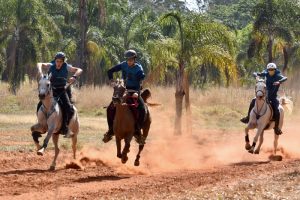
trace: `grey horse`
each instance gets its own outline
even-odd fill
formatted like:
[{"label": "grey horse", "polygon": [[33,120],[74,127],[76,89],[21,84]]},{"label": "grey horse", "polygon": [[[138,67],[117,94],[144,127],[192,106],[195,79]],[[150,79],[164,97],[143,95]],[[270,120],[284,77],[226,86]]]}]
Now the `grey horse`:
[{"label": "grey horse", "polygon": [[[59,133],[61,128],[62,122],[62,111],[57,101],[54,97],[51,89],[50,78],[49,76],[43,76],[39,81],[39,85],[38,89],[39,93],[39,97],[42,102],[42,106],[38,109],[37,115],[38,123],[31,127],[32,134],[35,144],[37,148],[37,154],[42,156],[43,155],[51,137],[52,137],[55,149],[55,155],[51,165],[50,166],[50,170],[55,170],[56,165],[56,161],[60,150],[59,151],[58,145]],[[73,158],[76,159],[76,154],[77,136],[79,132],[79,119],[77,110],[74,105],[74,114],[69,124],[69,128],[71,132],[73,154]],[[45,138],[42,146],[40,146],[38,138],[47,131],[47,134]]]}]

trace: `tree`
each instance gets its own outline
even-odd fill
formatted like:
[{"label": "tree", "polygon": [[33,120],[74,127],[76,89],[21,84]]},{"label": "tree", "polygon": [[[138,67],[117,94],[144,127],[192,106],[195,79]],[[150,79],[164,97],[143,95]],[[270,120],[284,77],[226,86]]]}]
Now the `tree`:
[{"label": "tree", "polygon": [[47,54],[42,55],[41,52],[47,52],[48,48],[47,44],[59,37],[59,31],[56,25],[46,12],[43,3],[31,0],[14,0],[10,1],[3,1],[1,8],[1,26],[3,30],[1,31],[0,42],[6,46],[6,63],[7,67],[3,70],[2,78],[10,83],[10,91],[15,94],[20,85],[24,79],[25,73],[30,74],[30,77],[33,78],[32,68],[30,67],[36,63],[37,58],[47,57]]},{"label": "tree", "polygon": [[[275,54],[275,49],[281,49],[283,53],[284,60],[284,64],[283,71],[287,70],[288,58],[289,60],[288,52],[288,48],[292,45],[294,38],[294,32],[293,28],[295,23],[299,17],[299,6],[296,1],[282,0],[261,0],[255,7],[253,11],[255,16],[255,20],[253,26],[252,40],[249,47],[248,54],[250,58],[254,55],[255,51],[260,51],[260,47],[261,48],[265,46],[267,50],[267,62],[274,62]],[[274,48],[274,45],[278,47]]]},{"label": "tree", "polygon": [[[189,119],[190,111],[189,89],[188,74],[188,67],[192,70],[197,66],[205,64],[212,64],[224,72],[227,71],[230,77],[235,77],[236,73],[236,69],[233,60],[233,42],[227,29],[218,23],[210,22],[206,19],[196,14],[193,15],[183,16],[178,13],[172,13],[174,12],[163,15],[162,20],[167,22],[165,23],[172,23],[176,22],[178,25],[179,36],[177,37],[180,48],[171,48],[170,51],[178,49],[177,56],[176,58],[178,63],[176,79],[176,86],[175,99],[176,105],[175,128],[175,134],[181,134],[181,121],[182,115],[183,97],[185,97],[185,106]],[[174,19],[168,21],[165,19],[170,19]],[[189,28],[193,26],[193,29]]]}]

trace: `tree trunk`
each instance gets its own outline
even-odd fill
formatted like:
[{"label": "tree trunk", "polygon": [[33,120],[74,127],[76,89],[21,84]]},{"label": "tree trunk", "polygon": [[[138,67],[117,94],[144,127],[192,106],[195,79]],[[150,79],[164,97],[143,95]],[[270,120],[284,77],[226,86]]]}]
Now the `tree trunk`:
[{"label": "tree trunk", "polygon": [[284,64],[283,69],[283,74],[287,75],[286,74],[286,72],[288,68],[288,58],[289,60],[288,52],[288,48],[289,47],[285,46],[283,48]]},{"label": "tree trunk", "polygon": [[83,70],[83,73],[80,79],[80,83],[81,87],[85,82],[86,84],[87,76],[87,47],[86,49],[87,43],[87,32],[88,28],[87,15],[87,0],[80,0],[79,5],[79,13],[80,33],[80,38],[78,48],[79,46],[78,52],[79,56],[79,68],[80,66]]},{"label": "tree trunk", "polygon": [[175,135],[181,135],[182,133],[182,126],[181,122],[182,116],[183,98],[185,94],[184,91],[183,85],[184,81],[184,65],[182,61],[180,61],[179,66],[179,68],[177,74],[176,90],[175,95],[176,108],[175,125]]},{"label": "tree trunk", "polygon": [[273,37],[271,36],[270,35],[267,47],[268,49],[268,63],[271,63],[273,60]]},{"label": "tree trunk", "polygon": [[184,72],[184,86],[185,102],[186,116],[186,120],[187,132],[189,135],[192,134],[192,119],[190,106],[189,89],[189,84],[188,73],[186,72]]},{"label": "tree trunk", "polygon": [[99,25],[101,28],[105,27],[106,23],[106,9],[105,0],[98,0],[99,12]]}]

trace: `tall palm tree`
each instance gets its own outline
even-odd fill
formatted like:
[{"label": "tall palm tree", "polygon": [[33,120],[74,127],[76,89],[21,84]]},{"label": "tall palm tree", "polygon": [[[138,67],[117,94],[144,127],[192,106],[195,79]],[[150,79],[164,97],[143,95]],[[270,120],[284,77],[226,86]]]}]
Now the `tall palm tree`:
[{"label": "tall palm tree", "polygon": [[24,79],[24,75],[28,72],[32,76],[32,70],[30,66],[35,65],[37,58],[42,58],[41,52],[48,52],[48,43],[55,40],[59,37],[59,31],[56,25],[47,13],[42,2],[31,0],[14,0],[10,1],[2,1],[1,11],[2,15],[9,11],[10,15],[4,16],[6,20],[1,22],[4,28],[4,29],[1,33],[0,38],[1,38],[0,42],[6,44],[6,60],[7,66],[2,77],[10,83],[10,91],[15,94],[21,83]]},{"label": "tall palm tree", "polygon": [[266,47],[268,57],[266,62],[273,62],[275,57],[274,45],[278,44],[282,46],[282,51],[284,59],[284,64],[283,71],[287,70],[288,61],[289,57],[288,52],[289,47],[293,45],[295,33],[293,28],[298,22],[299,14],[299,5],[296,1],[292,0],[261,0],[255,7],[253,11],[255,17],[255,21],[253,25],[253,38],[248,51],[249,58],[253,57],[255,51],[260,51],[262,47]]},{"label": "tall palm tree", "polygon": [[[173,12],[164,15],[161,20],[174,19],[178,25],[179,35],[177,38],[180,48],[170,48],[171,51],[177,49],[176,56],[178,67],[177,66],[176,86],[175,99],[176,105],[175,128],[175,134],[181,134],[181,123],[183,103],[183,99],[185,96],[185,106],[188,116],[189,121],[190,109],[188,71],[192,71],[197,67],[204,64],[212,64],[218,68],[222,73],[227,72],[231,77],[235,77],[236,73],[236,68],[233,59],[234,49],[232,37],[228,30],[220,24],[208,21],[208,20],[196,14],[192,15],[191,14],[186,17],[181,15],[182,14]],[[172,21],[167,22],[172,24]]]}]

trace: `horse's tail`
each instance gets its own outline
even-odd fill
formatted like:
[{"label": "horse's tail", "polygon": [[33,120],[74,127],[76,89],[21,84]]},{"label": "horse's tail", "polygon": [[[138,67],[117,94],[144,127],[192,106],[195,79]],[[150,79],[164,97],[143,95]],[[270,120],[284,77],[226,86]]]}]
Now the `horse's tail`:
[{"label": "horse's tail", "polygon": [[150,99],[148,98],[151,97],[151,93],[150,89],[147,88],[143,90],[141,94],[141,96],[145,103],[149,106],[158,106],[162,104],[159,103],[151,103],[146,100]]},{"label": "horse's tail", "polygon": [[289,114],[291,114],[293,110],[293,102],[290,97],[284,96],[283,96],[279,98],[280,105],[287,111],[288,111]]}]

